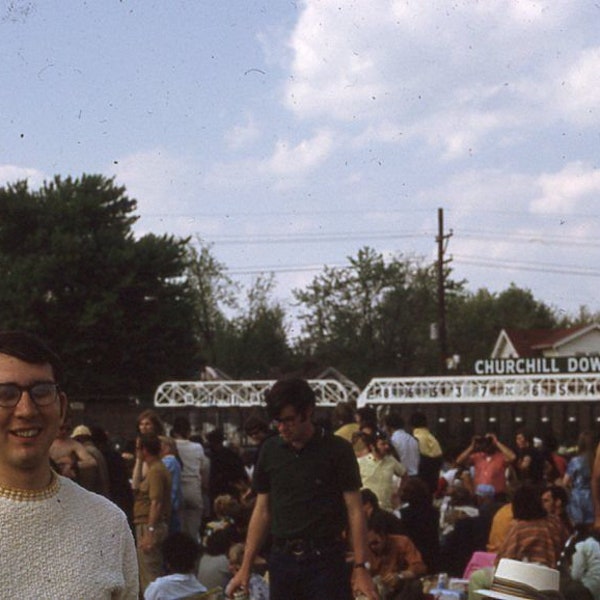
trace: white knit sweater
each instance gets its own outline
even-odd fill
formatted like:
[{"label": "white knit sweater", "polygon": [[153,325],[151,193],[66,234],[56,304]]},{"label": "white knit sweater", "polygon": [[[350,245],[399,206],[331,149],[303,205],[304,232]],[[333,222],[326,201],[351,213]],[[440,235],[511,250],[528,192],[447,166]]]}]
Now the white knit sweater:
[{"label": "white knit sweater", "polygon": [[80,600],[112,599],[138,600],[138,579],[136,555],[133,539],[124,514],[113,504],[105,498],[87,491],[66,478],[58,477],[57,488],[41,496],[25,497],[0,488],[0,598]]}]

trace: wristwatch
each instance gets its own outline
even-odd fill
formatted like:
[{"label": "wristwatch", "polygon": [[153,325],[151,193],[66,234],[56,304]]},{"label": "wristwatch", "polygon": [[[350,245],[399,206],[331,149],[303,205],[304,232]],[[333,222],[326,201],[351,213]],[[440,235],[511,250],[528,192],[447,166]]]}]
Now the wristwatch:
[{"label": "wristwatch", "polygon": [[362,568],[365,569],[369,570],[370,568],[370,563],[368,562],[362,562],[358,563],[354,563],[353,568],[356,569]]}]

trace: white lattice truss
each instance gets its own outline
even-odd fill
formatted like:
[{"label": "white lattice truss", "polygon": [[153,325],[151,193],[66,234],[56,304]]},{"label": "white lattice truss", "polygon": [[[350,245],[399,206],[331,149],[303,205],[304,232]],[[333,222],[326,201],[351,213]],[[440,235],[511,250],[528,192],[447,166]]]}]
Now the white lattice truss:
[{"label": "white lattice truss", "polygon": [[405,378],[374,378],[361,393],[357,402],[359,407],[369,404],[459,403],[491,403],[600,401],[600,374],[572,374],[574,375],[472,376]]},{"label": "white lattice truss", "polygon": [[[181,407],[185,406],[206,407],[250,407],[264,405],[264,397],[267,390],[274,384],[276,380],[257,380],[253,381],[208,381],[164,382],[155,391],[154,402],[155,407]],[[317,399],[317,406],[331,407],[342,401],[347,401],[356,396],[337,380],[309,380],[308,382],[315,391]]]}]

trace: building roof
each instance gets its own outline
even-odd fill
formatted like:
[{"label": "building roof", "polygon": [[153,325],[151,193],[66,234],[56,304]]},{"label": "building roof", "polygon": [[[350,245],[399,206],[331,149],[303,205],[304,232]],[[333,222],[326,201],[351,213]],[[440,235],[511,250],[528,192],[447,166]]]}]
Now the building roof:
[{"label": "building roof", "polygon": [[519,357],[530,357],[541,356],[544,350],[551,348],[556,348],[594,329],[600,329],[600,324],[596,323],[592,323],[569,328],[547,329],[503,329],[496,344],[493,355],[500,348],[500,344],[502,340],[511,344]]}]

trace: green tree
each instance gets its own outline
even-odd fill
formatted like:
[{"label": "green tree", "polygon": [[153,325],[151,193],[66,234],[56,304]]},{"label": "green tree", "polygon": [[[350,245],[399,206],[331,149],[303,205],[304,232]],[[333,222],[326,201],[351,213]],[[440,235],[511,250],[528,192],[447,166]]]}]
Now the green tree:
[{"label": "green tree", "polygon": [[600,310],[593,311],[585,305],[581,305],[575,315],[571,316],[572,315],[560,314],[559,326],[564,327],[568,327],[593,323],[594,322],[600,322]]},{"label": "green tree", "polygon": [[247,291],[243,308],[237,316],[229,321],[227,329],[222,341],[226,347],[222,353],[224,368],[227,372],[240,379],[262,379],[274,377],[277,372],[285,368],[290,361],[291,353],[288,343],[285,322],[286,312],[280,304],[272,299],[274,287],[274,279],[273,274],[258,276]]},{"label": "green tree", "polygon": [[197,350],[191,327],[193,308],[189,288],[183,276],[186,262],[186,241],[167,236],[146,235],[136,240],[132,231],[136,205],[114,181],[98,175],[83,175],[81,179],[56,177],[33,192],[24,181],[0,188],[0,268],[4,284],[0,289],[0,319],[4,328],[25,329],[39,334],[59,350],[67,367],[68,389],[72,396],[142,395],[148,398],[161,380],[187,376],[193,366]]},{"label": "green tree", "polygon": [[432,267],[422,265],[419,260],[394,257],[385,261],[383,255],[370,248],[362,248],[355,257],[349,257],[349,265],[341,268],[325,268],[322,274],[317,275],[306,289],[292,292],[301,307],[302,337],[298,345],[298,351],[321,363],[336,367],[360,385],[364,385],[371,377],[432,374],[437,366],[437,349],[435,343],[429,340],[429,324],[437,319],[435,272]]},{"label": "green tree", "polygon": [[213,255],[211,245],[205,243],[197,237],[197,247],[190,245],[187,252],[187,261],[186,276],[192,292],[194,311],[194,330],[200,341],[203,358],[212,365],[220,365],[224,370],[222,351],[227,351],[222,339],[228,335],[228,320],[226,313],[231,312],[238,308],[237,295],[239,288],[227,274],[225,265],[217,260]]},{"label": "green tree", "polygon": [[495,294],[483,288],[474,292],[464,292],[451,298],[448,304],[448,336],[450,353],[461,355],[460,371],[470,372],[474,361],[481,358],[489,357],[499,334],[502,329],[545,329],[557,327],[559,323],[555,312],[543,302],[536,300],[531,291],[512,284],[505,290]]}]

